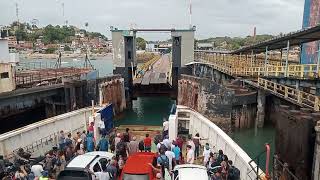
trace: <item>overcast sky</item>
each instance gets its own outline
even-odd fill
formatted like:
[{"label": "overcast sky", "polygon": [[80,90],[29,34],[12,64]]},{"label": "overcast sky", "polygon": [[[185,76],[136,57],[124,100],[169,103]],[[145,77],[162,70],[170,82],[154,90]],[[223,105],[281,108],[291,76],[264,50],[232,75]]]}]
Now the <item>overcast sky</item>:
[{"label": "overcast sky", "polygon": [[[5,25],[10,23],[16,19],[15,2],[18,2],[20,20],[29,22],[33,19],[38,19],[40,27],[49,24],[63,24],[64,20],[62,10],[62,3],[64,3],[65,17],[71,25],[75,25],[84,29],[84,23],[89,22],[89,31],[95,31],[100,32],[110,37],[109,27],[112,26],[120,28],[129,28],[133,26],[140,28],[187,28],[189,24],[188,8],[189,0],[0,0],[0,25]],[[192,0],[192,23],[197,26],[196,38],[206,38],[216,36],[244,36],[251,35],[253,31],[253,27],[257,26],[257,34],[275,34],[284,33],[300,29],[302,25],[302,21],[304,5],[304,0]],[[168,34],[155,33],[141,35],[149,40],[162,39],[170,38]]]}]

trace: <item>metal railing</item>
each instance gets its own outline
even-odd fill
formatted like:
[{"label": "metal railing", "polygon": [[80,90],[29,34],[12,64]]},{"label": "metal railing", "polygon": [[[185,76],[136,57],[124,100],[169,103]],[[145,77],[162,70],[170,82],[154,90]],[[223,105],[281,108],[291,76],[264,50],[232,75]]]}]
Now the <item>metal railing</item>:
[{"label": "metal railing", "polygon": [[287,163],[282,163],[279,159],[277,155],[274,155],[273,157],[273,161],[274,165],[273,166],[273,170],[272,179],[275,180],[283,179],[290,180],[300,180],[290,171]]},{"label": "metal railing", "polygon": [[218,70],[226,73],[233,76],[241,76],[258,77],[262,76],[283,77],[290,77],[302,79],[309,79],[320,78],[320,72],[318,64],[300,64],[292,63],[287,66],[284,65],[280,62],[274,62],[274,61],[266,63],[265,65],[263,61],[259,60],[254,61],[249,59],[243,59],[229,55],[223,56],[219,56],[208,53],[200,53],[195,53],[195,59],[201,62],[207,63],[209,64]]},{"label": "metal railing", "polygon": [[74,77],[82,75],[80,74],[85,74],[92,70],[89,68],[76,68],[70,67],[72,68],[49,69],[42,69],[32,70],[27,72],[25,71],[26,72],[19,71],[21,72],[16,72],[15,79],[16,84],[17,86],[26,85],[32,85],[38,83],[40,83],[46,81],[53,81],[58,80],[64,77]]},{"label": "metal railing", "polygon": [[[37,156],[43,155],[47,152],[53,147],[58,145],[58,140],[59,132],[55,132],[57,133],[50,134],[47,136],[40,139],[36,140],[30,144],[24,147],[20,147],[25,150],[23,151],[30,152],[32,155]],[[85,129],[85,127],[84,125],[80,127],[71,131],[64,132],[66,136],[68,133],[83,132],[81,131]],[[14,152],[18,151],[18,149],[15,149],[12,153],[5,155],[5,159],[12,160],[14,157]]]},{"label": "metal railing", "polygon": [[296,89],[280,84],[261,78],[258,78],[257,86],[258,86],[276,95],[292,102],[301,106],[311,108],[315,111],[319,111],[320,107],[319,105],[319,101],[320,97],[312,94],[307,93],[303,91]]}]

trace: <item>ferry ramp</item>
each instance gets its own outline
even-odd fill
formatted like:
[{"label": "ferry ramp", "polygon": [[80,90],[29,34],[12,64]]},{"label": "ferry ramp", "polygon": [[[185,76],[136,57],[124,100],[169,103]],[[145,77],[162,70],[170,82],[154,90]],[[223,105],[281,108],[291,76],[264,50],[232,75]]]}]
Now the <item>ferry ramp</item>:
[{"label": "ferry ramp", "polygon": [[134,76],[133,83],[133,94],[134,98],[141,96],[170,96],[174,93],[172,93],[171,80],[171,59],[169,55],[165,55],[159,56],[160,55],[157,56],[146,63],[138,70],[136,75]]}]

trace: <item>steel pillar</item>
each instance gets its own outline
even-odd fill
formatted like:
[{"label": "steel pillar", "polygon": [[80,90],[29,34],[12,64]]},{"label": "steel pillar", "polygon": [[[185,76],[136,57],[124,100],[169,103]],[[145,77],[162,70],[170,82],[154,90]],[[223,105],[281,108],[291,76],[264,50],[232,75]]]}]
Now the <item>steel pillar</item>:
[{"label": "steel pillar", "polygon": [[266,46],[265,51],[265,58],[264,67],[265,67],[264,71],[264,75],[267,76],[268,75],[267,71],[267,67],[268,55],[268,46]]},{"label": "steel pillar", "polygon": [[252,49],[251,54],[251,67],[253,67],[253,55],[254,53]]},{"label": "steel pillar", "polygon": [[285,77],[288,77],[288,66],[289,52],[290,46],[290,42],[288,39],[287,44],[287,50],[286,54],[287,54],[286,58],[285,69]]},{"label": "steel pillar", "polygon": [[316,77],[319,77],[319,72],[320,58],[320,41],[318,44],[318,49],[317,54],[318,52],[317,61],[316,73]]}]

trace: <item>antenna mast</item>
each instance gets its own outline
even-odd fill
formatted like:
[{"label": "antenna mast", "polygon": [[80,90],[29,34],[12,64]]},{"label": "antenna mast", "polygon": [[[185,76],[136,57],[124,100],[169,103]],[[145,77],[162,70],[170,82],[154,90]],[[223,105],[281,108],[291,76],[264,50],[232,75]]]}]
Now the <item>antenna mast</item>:
[{"label": "antenna mast", "polygon": [[19,7],[17,2],[15,3],[16,9],[16,16],[18,24],[20,24],[19,21]]},{"label": "antenna mast", "polygon": [[189,27],[191,30],[192,26],[192,0],[189,0]]}]

